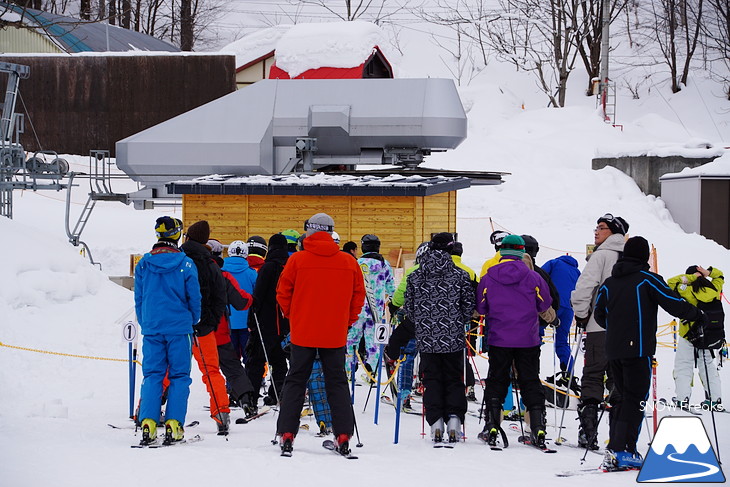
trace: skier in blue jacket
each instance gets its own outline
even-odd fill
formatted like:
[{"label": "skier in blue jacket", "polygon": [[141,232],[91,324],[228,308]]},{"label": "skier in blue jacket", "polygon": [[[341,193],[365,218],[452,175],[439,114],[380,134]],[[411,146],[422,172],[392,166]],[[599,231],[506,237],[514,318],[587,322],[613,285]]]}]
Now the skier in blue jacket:
[{"label": "skier in blue jacket", "polygon": [[577,378],[573,377],[572,383],[568,384],[574,365],[568,338],[573,320],[574,314],[570,299],[572,293],[576,286],[580,273],[576,259],[568,255],[563,255],[549,261],[540,267],[551,277],[553,283],[557,289],[560,298],[557,314],[561,324],[555,329],[555,353],[559,359],[561,372],[559,377],[548,378],[547,382],[555,383],[559,386],[569,386],[578,394]]},{"label": "skier in blue jacket", "polygon": [[142,420],[143,445],[156,441],[156,429],[160,414],[164,378],[167,373],[169,382],[166,411],[165,442],[182,441],[189,393],[192,349],[193,326],[200,320],[201,308],[201,296],[196,266],[176,245],[182,234],[182,221],[166,216],[157,219],[155,228],[158,242],[138,263],[135,270],[135,311],[143,336],[143,378],[139,416]]},{"label": "skier in blue jacket", "polygon": [[[253,296],[257,276],[257,271],[251,268],[247,260],[248,254],[248,248],[247,244],[240,240],[236,240],[228,246],[228,256],[224,261],[222,270],[228,272],[234,277],[241,288]],[[245,350],[249,337],[248,320],[249,310],[237,310],[230,306],[230,323],[231,341],[243,363],[247,360]]]}]

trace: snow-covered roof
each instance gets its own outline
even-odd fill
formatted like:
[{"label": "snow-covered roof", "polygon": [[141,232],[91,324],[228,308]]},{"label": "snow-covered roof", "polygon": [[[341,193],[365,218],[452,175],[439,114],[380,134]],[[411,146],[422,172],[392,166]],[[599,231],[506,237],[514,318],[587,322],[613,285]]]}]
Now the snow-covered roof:
[{"label": "snow-covered roof", "polygon": [[14,22],[22,22],[31,26],[39,26],[38,33],[45,35],[67,53],[117,51],[149,51],[180,52],[179,48],[171,44],[143,33],[138,32],[101,22],[89,22],[69,17],[10,4],[2,2],[3,7],[7,9],[0,17],[6,20]]},{"label": "snow-covered roof", "polygon": [[661,181],[679,179],[702,178],[719,178],[726,179],[730,178],[730,152],[725,151],[726,153],[713,161],[703,165],[692,168],[686,168],[679,172],[666,174],[660,178]]},{"label": "snow-covered roof", "polygon": [[362,176],[317,173],[311,174],[262,175],[243,176],[213,175],[186,181],[176,181],[168,184],[167,189],[172,194],[178,194],[281,195],[380,196],[425,196],[471,187],[470,178],[437,176],[425,177],[418,175],[400,175],[394,174],[383,176],[366,175]]},{"label": "snow-covered roof", "polygon": [[283,24],[272,27],[259,30],[245,36],[221,48],[220,51],[233,53],[236,57],[236,67],[239,68],[248,64],[266,55],[275,50],[279,39],[294,25],[288,24]]},{"label": "snow-covered roof", "polygon": [[711,158],[721,156],[724,152],[724,148],[715,146],[709,141],[702,139],[693,138],[685,142],[655,142],[647,144],[642,142],[636,143],[612,143],[611,146],[606,146],[597,148],[596,153],[597,158],[638,157],[643,156],[665,157],[678,156],[688,158]]},{"label": "snow-covered roof", "polygon": [[377,25],[362,21],[337,22],[294,25],[283,34],[276,46],[276,64],[293,78],[306,71],[323,67],[338,68],[350,68],[359,66],[369,58],[377,45],[387,58],[391,58],[388,40],[383,31]]}]

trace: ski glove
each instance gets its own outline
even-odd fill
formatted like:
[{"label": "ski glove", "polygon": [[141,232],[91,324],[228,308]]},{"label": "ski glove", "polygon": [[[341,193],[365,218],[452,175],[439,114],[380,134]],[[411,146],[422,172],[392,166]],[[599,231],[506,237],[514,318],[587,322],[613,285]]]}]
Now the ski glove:
[{"label": "ski glove", "polygon": [[575,318],[576,326],[581,329],[585,329],[588,323],[590,318],[590,313],[589,315],[585,317],[581,317],[575,316]]},{"label": "ski glove", "polygon": [[553,321],[549,322],[547,322],[547,326],[549,326],[555,328],[559,327],[561,323],[559,318],[556,315],[556,317]]}]

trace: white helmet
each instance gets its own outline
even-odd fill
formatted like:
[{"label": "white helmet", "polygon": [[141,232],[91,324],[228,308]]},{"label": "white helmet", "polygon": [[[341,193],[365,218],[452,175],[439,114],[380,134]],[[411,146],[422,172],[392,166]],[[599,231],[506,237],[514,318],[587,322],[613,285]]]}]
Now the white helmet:
[{"label": "white helmet", "polygon": [[334,231],[333,231],[331,235],[335,243],[339,244],[340,242],[340,237],[338,233]]},{"label": "white helmet", "polygon": [[234,256],[246,258],[248,255],[248,247],[246,243],[240,240],[237,240],[230,243],[228,247],[228,255],[232,257]]}]

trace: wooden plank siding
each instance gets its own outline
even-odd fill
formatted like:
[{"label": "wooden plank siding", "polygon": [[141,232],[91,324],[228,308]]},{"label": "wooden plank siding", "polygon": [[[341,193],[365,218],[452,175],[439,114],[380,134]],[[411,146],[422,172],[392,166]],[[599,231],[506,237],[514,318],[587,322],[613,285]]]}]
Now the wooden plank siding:
[{"label": "wooden plank siding", "polygon": [[335,219],[335,229],[341,237],[341,244],[349,240],[359,243],[361,236],[372,232],[378,236],[382,243],[380,252],[386,256],[393,252],[413,253],[420,243],[430,238],[431,232],[456,232],[456,190],[445,193],[423,197],[399,196],[392,197],[332,196],[309,195],[305,196],[270,195],[183,195],[183,220],[186,227],[198,220],[207,220],[211,227],[211,236],[227,245],[234,240],[245,240],[252,235],[259,235],[267,239],[273,234],[291,228],[302,233],[304,220],[321,211],[327,213]]}]

